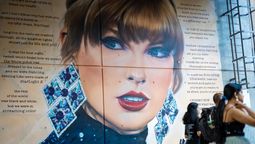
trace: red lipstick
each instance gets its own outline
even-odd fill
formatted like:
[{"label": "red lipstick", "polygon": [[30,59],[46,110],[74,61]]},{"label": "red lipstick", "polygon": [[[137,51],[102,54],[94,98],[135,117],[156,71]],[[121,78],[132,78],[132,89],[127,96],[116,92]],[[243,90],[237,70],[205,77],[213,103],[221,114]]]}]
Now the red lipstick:
[{"label": "red lipstick", "polygon": [[131,91],[127,93],[118,97],[118,101],[121,107],[129,111],[138,111],[142,109],[146,106],[149,99],[141,92],[138,93],[134,91]]}]

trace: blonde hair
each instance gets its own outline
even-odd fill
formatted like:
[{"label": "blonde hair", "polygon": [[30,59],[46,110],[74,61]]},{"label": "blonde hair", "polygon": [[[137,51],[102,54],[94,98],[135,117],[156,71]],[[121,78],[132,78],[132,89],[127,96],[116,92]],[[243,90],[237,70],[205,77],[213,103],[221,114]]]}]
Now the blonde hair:
[{"label": "blonde hair", "polygon": [[101,37],[110,29],[116,27],[118,31],[118,35],[124,42],[133,41],[137,42],[147,40],[154,41],[161,38],[169,48],[173,51],[175,74],[175,79],[174,92],[178,89],[182,80],[182,75],[179,69],[181,67],[181,63],[183,52],[183,37],[181,27],[177,18],[176,11],[174,6],[171,0],[96,0],[78,0],[74,2],[72,0],[72,4],[69,5],[65,16],[65,25],[67,28],[67,36],[61,50],[61,55],[64,61],[65,62],[73,58],[74,54],[78,52],[82,38],[84,37],[85,47],[88,39],[93,46],[100,44]]}]

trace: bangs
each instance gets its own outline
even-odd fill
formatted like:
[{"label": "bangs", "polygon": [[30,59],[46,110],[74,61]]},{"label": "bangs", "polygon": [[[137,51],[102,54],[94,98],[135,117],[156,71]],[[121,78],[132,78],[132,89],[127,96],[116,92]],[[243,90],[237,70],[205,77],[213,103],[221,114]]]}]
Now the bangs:
[{"label": "bangs", "polygon": [[138,42],[146,40],[153,42],[162,42],[167,47],[172,50],[172,54],[174,58],[174,83],[173,90],[174,92],[178,91],[182,81],[181,64],[182,64],[184,45],[184,41],[181,27],[176,14],[176,10],[172,1],[173,0],[76,0],[68,0],[71,2],[66,4],[68,9],[65,15],[65,26],[67,29],[67,34],[63,45],[61,49],[61,55],[64,62],[75,60],[75,54],[77,54],[80,49],[82,39],[84,39],[84,45],[86,46],[88,41],[92,46],[101,44],[101,39],[109,30],[116,29],[118,37],[122,40],[127,43],[131,41]]},{"label": "bangs", "polygon": [[131,7],[123,14],[123,19],[120,20],[117,24],[120,36],[125,41],[133,41],[137,42],[146,40],[147,39],[151,41],[155,41],[159,38],[165,40],[165,38],[171,38],[172,40],[175,39],[176,33],[177,33],[175,29],[177,23],[175,19],[176,19],[176,15],[175,15],[174,11],[169,11],[174,9],[168,4],[170,3],[164,3],[164,1],[160,1],[160,3],[158,2],[154,4],[153,2],[150,3],[146,5],[147,4],[138,4]]},{"label": "bangs", "polygon": [[[85,30],[89,30],[88,34],[89,40],[98,44],[101,36],[114,27],[116,27],[118,31],[118,35],[122,40],[126,42],[131,41],[137,42],[147,40],[151,41],[155,41],[159,39],[164,40],[170,40],[176,41],[178,33],[175,27],[179,25],[176,16],[175,10],[171,3],[167,0],[157,1],[159,0],[149,0],[151,1],[143,0],[130,0],[126,1],[118,0],[111,0],[114,1],[110,3],[105,0],[99,3],[100,13],[95,8],[91,9],[94,16],[88,16],[87,23],[92,23],[86,26],[85,25]],[[95,15],[96,11],[98,12],[96,18]],[[100,36],[94,35],[100,33]],[[101,32],[98,30],[101,29]]]}]

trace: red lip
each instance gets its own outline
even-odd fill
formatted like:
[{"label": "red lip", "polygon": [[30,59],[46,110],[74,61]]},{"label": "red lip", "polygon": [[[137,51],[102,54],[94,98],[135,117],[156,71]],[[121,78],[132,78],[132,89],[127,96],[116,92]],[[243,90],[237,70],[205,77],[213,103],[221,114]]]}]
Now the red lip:
[{"label": "red lip", "polygon": [[131,91],[123,95],[118,97],[118,101],[120,105],[120,106],[129,111],[138,111],[142,109],[146,106],[149,99],[141,92],[138,93],[134,91]]}]

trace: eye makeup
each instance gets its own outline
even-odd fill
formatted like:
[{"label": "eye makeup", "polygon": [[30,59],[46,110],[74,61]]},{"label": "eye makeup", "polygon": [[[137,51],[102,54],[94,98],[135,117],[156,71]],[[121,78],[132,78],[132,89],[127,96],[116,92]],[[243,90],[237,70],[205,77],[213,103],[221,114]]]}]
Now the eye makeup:
[{"label": "eye makeup", "polygon": [[[162,38],[164,37],[160,37],[152,41],[150,41],[148,45],[144,50],[144,54],[150,56],[150,57],[160,59],[169,58],[169,57],[174,55],[175,53],[175,44],[174,40],[169,40]],[[111,29],[106,32],[101,40],[101,44],[106,48],[112,50],[125,50],[129,49],[129,42],[126,42],[121,39],[118,35],[118,31],[114,29]],[[135,50],[135,47],[134,48]]]},{"label": "eye makeup", "polygon": [[153,57],[158,58],[168,58],[171,54],[171,52],[169,48],[162,46],[164,45],[159,44],[157,45],[155,45],[148,48],[145,53]]},{"label": "eye makeup", "polygon": [[103,45],[107,48],[114,50],[125,50],[124,43],[123,41],[118,38],[111,36],[107,36],[103,38],[102,37],[101,41]]}]

